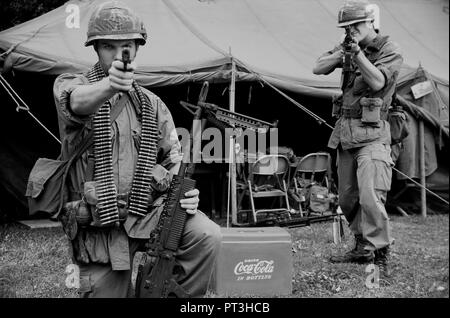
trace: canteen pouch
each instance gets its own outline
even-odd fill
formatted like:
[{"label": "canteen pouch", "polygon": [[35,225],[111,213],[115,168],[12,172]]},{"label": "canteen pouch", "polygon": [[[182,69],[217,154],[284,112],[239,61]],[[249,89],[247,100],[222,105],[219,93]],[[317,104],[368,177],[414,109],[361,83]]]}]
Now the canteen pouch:
[{"label": "canteen pouch", "polygon": [[397,106],[389,110],[387,118],[390,125],[391,139],[391,145],[397,144],[403,141],[409,134],[409,127],[406,113],[402,109],[401,107]]}]

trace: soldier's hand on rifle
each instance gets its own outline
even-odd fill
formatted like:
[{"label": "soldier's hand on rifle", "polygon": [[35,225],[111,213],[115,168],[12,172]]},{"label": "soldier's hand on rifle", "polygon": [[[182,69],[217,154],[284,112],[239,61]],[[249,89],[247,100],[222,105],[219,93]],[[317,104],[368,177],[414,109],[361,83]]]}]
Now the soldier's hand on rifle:
[{"label": "soldier's hand on rifle", "polygon": [[337,62],[334,63],[338,63],[341,62],[344,56],[344,50],[342,49],[340,50],[338,50],[333,53],[330,57]]},{"label": "soldier's hand on rifle", "polygon": [[355,41],[350,45],[349,50],[355,57],[361,50],[358,43]]},{"label": "soldier's hand on rifle", "polygon": [[355,38],[352,38],[352,41],[349,43],[342,42],[341,45],[342,50],[343,54],[347,51],[348,52],[355,54],[359,52],[360,50],[359,44],[358,43]]},{"label": "soldier's hand on rifle", "polygon": [[134,72],[136,68],[136,64],[134,61],[127,64],[127,68],[125,72],[124,67],[124,63],[119,60],[114,60],[109,70],[109,74],[110,86],[113,90],[117,92],[121,91],[124,92],[131,90],[134,76]]},{"label": "soldier's hand on rifle", "polygon": [[186,209],[187,214],[195,214],[197,211],[199,200],[199,191],[198,189],[194,189],[184,193],[187,198],[183,199],[180,200],[180,204],[182,208]]}]

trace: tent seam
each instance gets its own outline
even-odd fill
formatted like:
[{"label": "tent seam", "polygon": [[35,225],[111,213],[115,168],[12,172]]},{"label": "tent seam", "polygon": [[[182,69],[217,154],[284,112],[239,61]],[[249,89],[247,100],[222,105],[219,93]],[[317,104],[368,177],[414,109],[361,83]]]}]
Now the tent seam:
[{"label": "tent seam", "polygon": [[223,51],[212,42],[205,36],[191,23],[186,19],[176,7],[172,4],[170,0],[163,0],[163,2],[167,7],[191,32],[193,34],[200,40],[213,50],[225,56],[226,57],[230,57],[230,55]]}]

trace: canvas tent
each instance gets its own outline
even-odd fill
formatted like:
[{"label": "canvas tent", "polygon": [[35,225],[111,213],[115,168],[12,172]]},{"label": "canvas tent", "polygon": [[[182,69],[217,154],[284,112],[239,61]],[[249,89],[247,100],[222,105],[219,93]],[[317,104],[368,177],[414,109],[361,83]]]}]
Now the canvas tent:
[{"label": "canvas tent", "polygon": [[[298,135],[305,135],[313,129],[323,134],[320,147],[325,148],[329,130],[323,125],[319,125],[277,93],[265,91],[272,85],[329,121],[330,97],[339,91],[339,71],[327,76],[315,76],[311,71],[315,60],[320,54],[329,49],[340,39],[343,30],[336,28],[336,14],[343,1],[333,0],[285,0],[281,1],[263,0],[173,0],[123,1],[142,15],[149,34],[148,44],[140,49],[138,60],[138,83],[163,93],[175,105],[188,95],[189,87],[207,80],[218,85],[222,94],[230,79],[231,60],[235,61],[238,68],[238,91],[245,91],[246,96],[237,98],[250,101],[250,95],[255,106],[247,109],[252,116],[270,119],[274,112],[269,100],[284,110],[284,115],[306,124],[298,125]],[[31,97],[30,108],[45,117],[44,123],[57,133],[54,114],[40,108],[52,108],[51,83],[56,75],[66,72],[83,72],[95,62],[94,50],[84,47],[87,22],[95,6],[102,1],[69,1],[64,5],[46,14],[0,33],[0,48],[4,74],[11,70],[20,75],[10,76],[20,93]],[[436,0],[387,0],[375,2],[381,10],[381,33],[385,31],[402,47],[405,54],[405,63],[414,69],[420,64],[441,83],[448,97],[448,1]],[[34,155],[20,161],[13,159],[15,153],[20,156],[23,152],[18,150],[27,137],[13,143],[2,134],[2,160],[11,166],[20,165],[30,168],[35,157],[54,152],[56,146],[39,147],[35,143],[21,149],[25,152],[32,150]],[[14,177],[13,169],[2,168],[2,194],[19,198],[23,192],[23,175]],[[12,112],[11,116],[28,123],[27,128],[37,125],[25,114]],[[32,134],[50,140],[49,135],[38,131]],[[246,102],[237,111],[247,113]],[[299,137],[287,134],[289,140],[294,142]],[[405,68],[400,76],[406,76],[409,68]]]},{"label": "canvas tent", "polygon": [[[392,200],[391,204],[397,204],[405,206],[420,206],[420,189],[416,187],[409,188],[408,195],[400,196],[405,190],[405,184],[412,184],[405,175],[417,180],[421,178],[420,155],[421,140],[420,135],[420,122],[424,122],[424,139],[423,137],[425,183],[427,188],[448,202],[449,174],[447,161],[448,153],[449,128],[448,99],[448,85],[435,77],[419,66],[418,68],[411,68],[407,67],[398,81],[397,91],[401,99],[400,103],[407,112],[408,116],[409,135],[403,142],[403,148],[396,163],[396,168],[403,174],[397,173],[395,179],[401,181],[394,185],[393,193],[398,193],[390,197],[400,197],[403,204]],[[442,201],[434,197],[428,201],[428,210],[433,211],[448,211],[448,206]],[[422,83],[430,83],[432,90],[427,94],[421,97],[415,96],[411,88]]]}]

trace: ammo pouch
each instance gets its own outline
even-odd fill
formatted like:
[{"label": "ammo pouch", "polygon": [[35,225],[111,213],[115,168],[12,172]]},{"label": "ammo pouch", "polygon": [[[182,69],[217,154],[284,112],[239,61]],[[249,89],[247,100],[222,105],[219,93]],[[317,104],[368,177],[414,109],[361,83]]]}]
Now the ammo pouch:
[{"label": "ammo pouch", "polygon": [[[67,213],[74,214],[74,218],[78,226],[106,227],[111,226],[110,224],[105,226],[101,224],[98,214],[97,209],[98,198],[96,192],[96,181],[85,181],[83,188],[83,195],[81,200],[69,202],[64,206],[64,212]],[[151,175],[152,176],[150,185],[151,187],[148,199],[148,206],[150,207],[157,197],[168,190],[171,182],[171,176],[168,170],[157,163],[153,168]],[[117,203],[119,215],[119,222],[122,223],[127,219],[128,213],[128,207],[129,193],[117,194]]]},{"label": "ammo pouch", "polygon": [[374,98],[362,97],[360,101],[361,108],[362,110],[361,121],[363,124],[372,125],[378,125],[380,121],[380,116],[381,108],[383,104],[383,100],[380,98]]},{"label": "ammo pouch", "polygon": [[[112,225],[110,224],[106,226],[101,224],[100,219],[98,215],[97,209],[97,205],[98,199],[96,193],[96,181],[88,181],[84,183],[83,197],[80,203],[76,212],[76,219],[78,224],[82,226],[107,227]],[[125,221],[128,215],[128,194],[117,194],[117,204],[119,215],[119,222],[122,223]]]},{"label": "ammo pouch", "polygon": [[[72,201],[65,203],[59,216],[64,232],[70,240],[74,240],[78,232],[79,228],[91,226],[94,227],[110,227],[113,225],[101,225],[100,221],[96,212],[96,206],[88,203],[85,196],[80,200]],[[119,217],[119,222],[123,223],[126,219],[128,213],[126,204],[121,204],[122,199],[118,199]],[[96,195],[92,192],[90,200]]]}]

